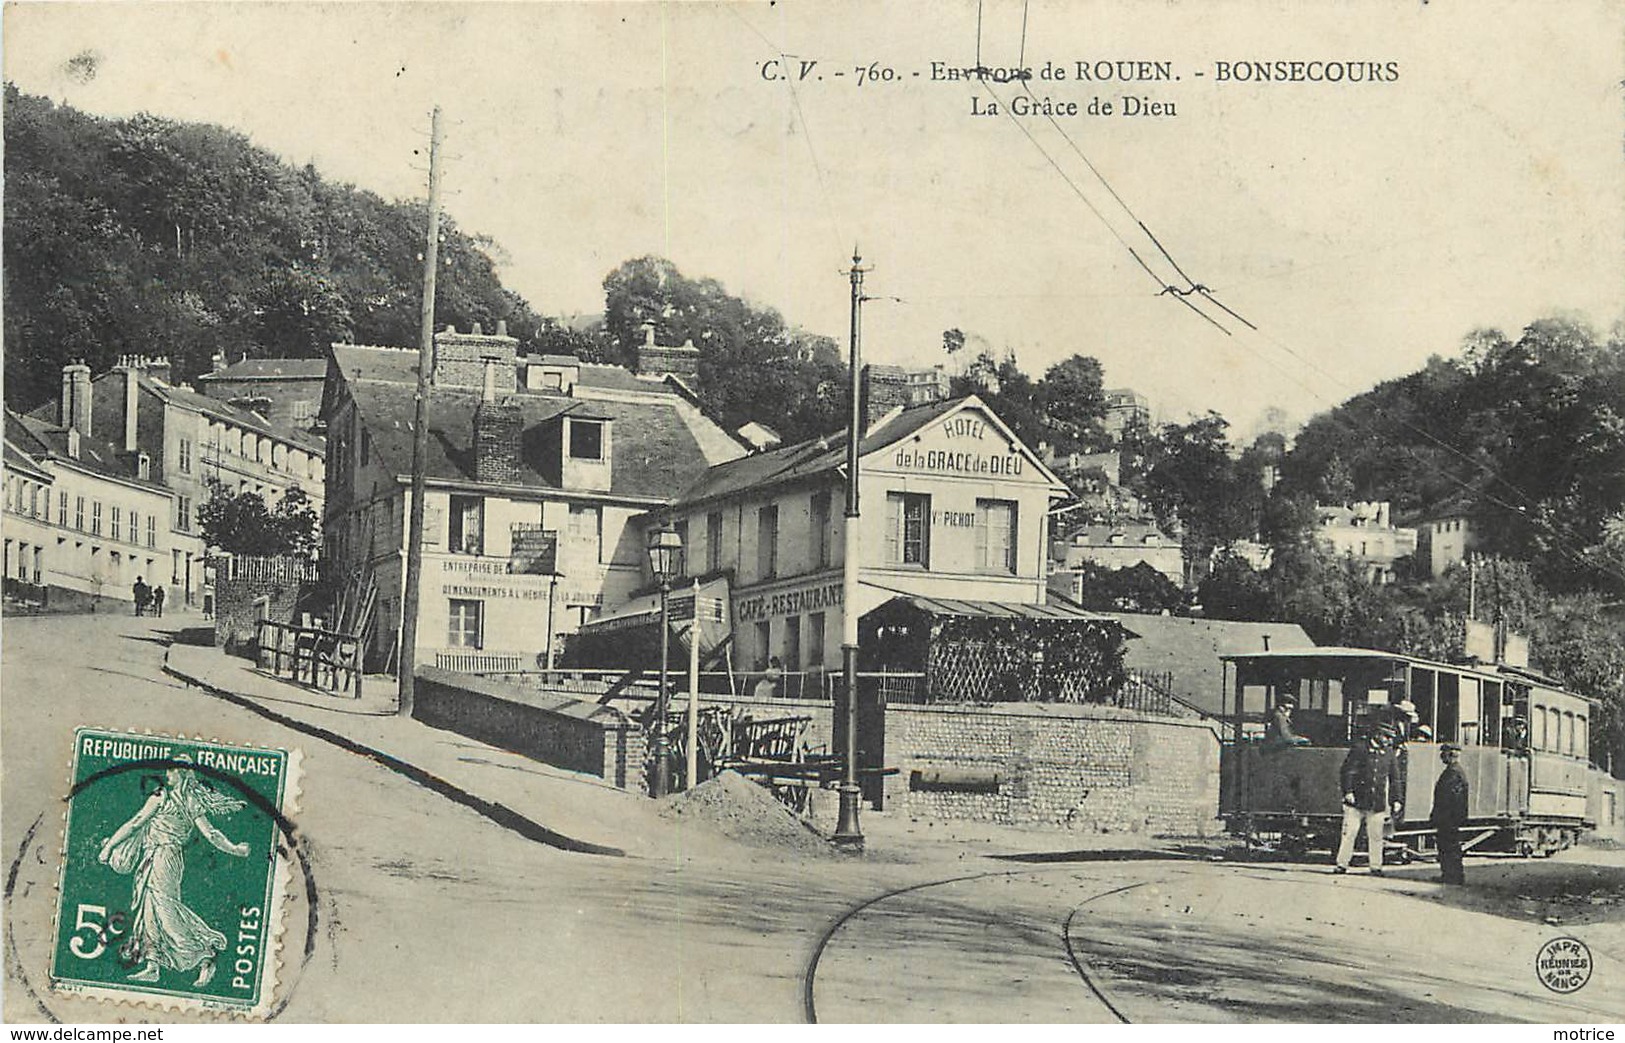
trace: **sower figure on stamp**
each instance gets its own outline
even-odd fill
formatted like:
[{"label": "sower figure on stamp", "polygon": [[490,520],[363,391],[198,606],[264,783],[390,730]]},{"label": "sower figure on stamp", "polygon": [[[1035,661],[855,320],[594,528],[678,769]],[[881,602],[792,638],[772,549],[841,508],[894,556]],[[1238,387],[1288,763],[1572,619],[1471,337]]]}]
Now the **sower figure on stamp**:
[{"label": "sower figure on stamp", "polygon": [[218,793],[200,783],[192,769],[169,768],[164,783],[132,818],[103,843],[97,859],[120,873],[133,873],[130,938],[123,955],[145,965],[128,977],[135,982],[158,982],[161,968],[184,972],[199,968],[195,987],[205,986],[215,975],[215,955],[226,948],[228,939],[183,903],[184,848],[196,830],[216,849],[239,858],[248,855],[249,845],[230,841],[211,822],[209,816],[228,814],[244,808],[244,802]]},{"label": "sower figure on stamp", "polygon": [[1445,766],[1436,783],[1433,798],[1432,821],[1437,833],[1439,863],[1441,870],[1440,883],[1464,885],[1463,855],[1459,830],[1468,818],[1469,784],[1460,762],[1460,746],[1447,742],[1441,747],[1440,756]]},{"label": "sower figure on stamp", "polygon": [[1366,836],[1369,864],[1373,875],[1382,875],[1384,824],[1390,811],[1398,818],[1403,806],[1403,783],[1396,746],[1385,731],[1377,728],[1371,735],[1352,744],[1340,771],[1343,794],[1343,813],[1341,837],[1333,871],[1337,874],[1346,873],[1352,859],[1357,838],[1363,826]]}]

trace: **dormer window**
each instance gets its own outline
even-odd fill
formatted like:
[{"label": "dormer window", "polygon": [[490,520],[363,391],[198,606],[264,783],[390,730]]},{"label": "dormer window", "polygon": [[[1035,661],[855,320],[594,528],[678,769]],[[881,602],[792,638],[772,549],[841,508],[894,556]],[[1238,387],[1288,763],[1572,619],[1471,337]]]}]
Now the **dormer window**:
[{"label": "dormer window", "polygon": [[571,419],[568,425],[569,457],[574,460],[599,461],[603,460],[603,422],[591,420]]},{"label": "dormer window", "polygon": [[143,452],[138,454],[137,463],[138,477],[142,480],[151,480],[151,458],[149,454]]}]

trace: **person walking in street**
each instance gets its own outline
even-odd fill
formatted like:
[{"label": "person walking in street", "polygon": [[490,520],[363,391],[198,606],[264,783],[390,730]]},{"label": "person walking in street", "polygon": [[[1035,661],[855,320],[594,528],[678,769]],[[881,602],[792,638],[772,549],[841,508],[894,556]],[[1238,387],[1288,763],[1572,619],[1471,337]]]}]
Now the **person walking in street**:
[{"label": "person walking in street", "polygon": [[1456,744],[1447,743],[1441,746],[1440,754],[1444,767],[1434,787],[1432,822],[1436,830],[1441,874],[1439,882],[1449,885],[1461,885],[1465,883],[1460,831],[1468,816],[1469,783],[1460,763],[1461,748]]},{"label": "person walking in street", "polygon": [[165,598],[166,597],[165,588],[160,584],[153,586],[151,594],[151,600],[155,615],[162,618]]},{"label": "person walking in street", "polygon": [[138,576],[133,586],[134,611],[136,616],[142,616],[146,610],[149,594],[149,588],[144,581],[144,577]]},{"label": "person walking in street", "polygon": [[1403,809],[1403,786],[1396,745],[1382,729],[1376,729],[1370,735],[1352,744],[1339,773],[1343,794],[1343,816],[1340,842],[1333,870],[1336,875],[1346,873],[1351,862],[1359,833],[1364,827],[1370,868],[1373,875],[1382,876],[1384,824],[1390,812],[1398,819]]}]

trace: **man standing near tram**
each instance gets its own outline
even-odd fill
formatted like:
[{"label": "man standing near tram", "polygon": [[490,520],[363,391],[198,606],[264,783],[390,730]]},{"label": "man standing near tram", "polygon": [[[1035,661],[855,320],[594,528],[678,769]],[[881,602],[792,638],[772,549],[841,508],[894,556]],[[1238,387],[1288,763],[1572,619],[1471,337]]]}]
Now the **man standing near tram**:
[{"label": "man standing near tram", "polygon": [[1356,841],[1363,826],[1366,837],[1369,864],[1372,875],[1381,876],[1383,871],[1384,824],[1390,812],[1398,819],[1403,809],[1404,780],[1399,759],[1397,736],[1390,728],[1374,727],[1369,735],[1356,740],[1351,746],[1340,771],[1343,805],[1341,838],[1333,870],[1334,874],[1345,874],[1352,861]]},{"label": "man standing near tram", "polygon": [[1449,885],[1461,885],[1465,883],[1460,828],[1468,819],[1469,783],[1460,763],[1461,747],[1452,743],[1446,743],[1439,749],[1444,768],[1435,785],[1433,801],[1432,822],[1436,830],[1441,874],[1439,882]]}]

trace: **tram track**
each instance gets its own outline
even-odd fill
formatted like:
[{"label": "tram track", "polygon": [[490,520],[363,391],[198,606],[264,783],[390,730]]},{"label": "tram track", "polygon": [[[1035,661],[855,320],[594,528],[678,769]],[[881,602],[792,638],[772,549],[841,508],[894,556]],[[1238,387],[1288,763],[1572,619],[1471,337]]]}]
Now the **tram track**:
[{"label": "tram track", "polygon": [[[957,884],[1001,878],[1033,877],[1063,873],[1079,873],[1081,868],[1073,866],[1036,868],[965,874],[913,884],[883,892],[850,907],[833,920],[819,936],[802,975],[803,1015],[808,1024],[818,1024],[816,990],[819,967],[832,942],[858,918],[876,907],[901,897]],[[1133,1022],[1109,996],[1073,943],[1073,926],[1080,912],[1091,903],[1162,881],[1147,878],[1091,894],[1072,907],[1058,926],[1061,945],[1069,964],[1087,990],[1108,1014],[1119,1023],[1128,1024]]]}]

